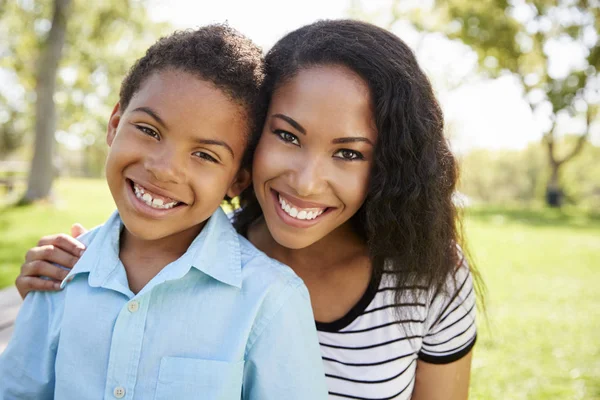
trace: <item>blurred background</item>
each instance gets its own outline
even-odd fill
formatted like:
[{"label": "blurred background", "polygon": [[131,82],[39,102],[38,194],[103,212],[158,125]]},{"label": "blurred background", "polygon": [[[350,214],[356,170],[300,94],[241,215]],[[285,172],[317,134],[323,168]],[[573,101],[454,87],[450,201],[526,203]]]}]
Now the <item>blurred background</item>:
[{"label": "blurred background", "polygon": [[306,0],[299,2],[268,0],[225,1],[143,0],[0,0],[0,288],[12,286],[26,252],[42,235],[67,231],[74,221],[91,227],[104,221],[115,207],[103,178],[106,123],[118,96],[120,82],[130,65],[162,34],[224,20],[255,40],[266,51],[282,34],[318,19],[351,17],[373,22],[392,31],[411,46],[434,85],[445,112],[447,136],[462,165],[460,188],[455,199],[465,210],[467,239],[488,288],[486,318],[481,314],[479,342],[475,352],[471,390],[473,399],[600,399],[600,0],[429,0]]}]

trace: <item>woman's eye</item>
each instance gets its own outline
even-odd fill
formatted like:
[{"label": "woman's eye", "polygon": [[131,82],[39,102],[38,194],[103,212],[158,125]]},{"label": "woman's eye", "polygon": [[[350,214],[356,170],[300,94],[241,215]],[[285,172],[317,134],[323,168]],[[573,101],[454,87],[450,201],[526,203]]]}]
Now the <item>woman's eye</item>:
[{"label": "woman's eye", "polygon": [[158,133],[152,129],[146,126],[140,125],[135,125],[136,128],[145,134],[158,140],[160,140],[160,137]]},{"label": "woman's eye", "polygon": [[218,163],[218,160],[209,154],[205,152],[198,151],[193,153],[196,157],[209,161],[209,162]]},{"label": "woman's eye", "polygon": [[334,158],[335,157],[345,160],[362,160],[365,158],[364,157],[360,152],[352,150],[346,149],[341,149],[334,154]]},{"label": "woman's eye", "polygon": [[279,138],[285,142],[290,143],[295,145],[299,145],[299,142],[298,138],[294,135],[286,131],[279,130],[275,130],[274,132]]}]

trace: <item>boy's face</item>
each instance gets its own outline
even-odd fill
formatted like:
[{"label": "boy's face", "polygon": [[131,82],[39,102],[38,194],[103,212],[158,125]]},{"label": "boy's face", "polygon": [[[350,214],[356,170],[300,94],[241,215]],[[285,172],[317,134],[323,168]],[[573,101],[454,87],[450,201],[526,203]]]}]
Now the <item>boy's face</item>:
[{"label": "boy's face", "polygon": [[249,182],[248,172],[239,170],[246,143],[247,125],[243,108],[233,101],[211,83],[186,72],[168,70],[155,73],[147,78],[123,111],[118,103],[108,124],[107,141],[110,149],[106,164],[106,175],[109,187],[127,231],[136,237],[146,240],[158,240],[180,233],[192,236],[200,231],[204,223],[218,207],[226,194],[234,198]]}]

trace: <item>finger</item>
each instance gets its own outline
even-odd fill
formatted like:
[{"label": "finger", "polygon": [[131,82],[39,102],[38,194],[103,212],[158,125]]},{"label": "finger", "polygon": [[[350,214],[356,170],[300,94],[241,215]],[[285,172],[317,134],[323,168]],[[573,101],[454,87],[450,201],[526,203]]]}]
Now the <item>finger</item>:
[{"label": "finger", "polygon": [[16,280],[16,286],[22,298],[24,298],[31,291],[55,291],[60,290],[60,282],[52,280],[46,280],[38,277],[26,276],[19,276]]},{"label": "finger", "polygon": [[71,236],[75,238],[76,238],[86,233],[87,233],[87,229],[82,226],[81,224],[77,223],[76,223],[72,225],[71,230]]},{"label": "finger", "polygon": [[80,242],[72,237],[65,234],[57,234],[43,237],[38,243],[38,247],[48,245],[52,245],[61,249],[75,256],[80,257],[85,249],[85,246]]},{"label": "finger", "polygon": [[26,253],[25,260],[26,263],[36,261],[36,260],[54,263],[67,268],[72,268],[80,258],[71,254],[59,248],[52,245],[44,245],[46,246],[35,247],[31,249]]},{"label": "finger", "polygon": [[48,262],[41,260],[35,260],[30,262],[27,262],[21,266],[21,272],[20,276],[24,276],[39,277],[41,276],[51,278],[51,279],[61,281],[66,278],[69,271]]}]

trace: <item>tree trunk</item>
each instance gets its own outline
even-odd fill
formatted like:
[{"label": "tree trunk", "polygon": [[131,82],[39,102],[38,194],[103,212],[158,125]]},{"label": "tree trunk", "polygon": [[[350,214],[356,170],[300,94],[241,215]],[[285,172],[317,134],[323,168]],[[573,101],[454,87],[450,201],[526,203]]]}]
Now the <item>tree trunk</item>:
[{"label": "tree trunk", "polygon": [[559,174],[561,166],[569,161],[582,152],[589,136],[591,123],[594,117],[594,113],[591,106],[588,104],[585,117],[586,121],[586,127],[585,131],[577,140],[575,145],[568,154],[561,159],[557,158],[554,147],[555,141],[555,131],[556,125],[555,121],[551,129],[544,137],[548,152],[547,151],[551,174],[546,187],[546,203],[549,207],[558,208],[562,205],[564,198],[564,192],[561,187]]},{"label": "tree trunk", "polygon": [[549,207],[558,208],[562,206],[563,200],[563,193],[562,189],[560,185],[559,174],[561,163],[557,163],[556,161],[551,159],[550,162],[551,174],[547,184],[546,191],[546,203]]},{"label": "tree trunk", "polygon": [[53,162],[56,122],[56,111],[53,97],[55,92],[57,73],[65,40],[68,16],[71,0],[54,0],[54,11],[51,29],[41,51],[38,68],[36,87],[36,103],[35,110],[36,114],[34,154],[31,164],[27,189],[21,203],[27,203],[49,196],[55,175],[55,171],[53,167]]}]

